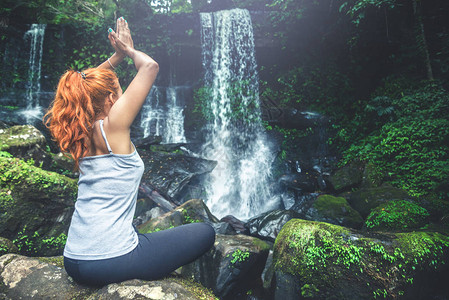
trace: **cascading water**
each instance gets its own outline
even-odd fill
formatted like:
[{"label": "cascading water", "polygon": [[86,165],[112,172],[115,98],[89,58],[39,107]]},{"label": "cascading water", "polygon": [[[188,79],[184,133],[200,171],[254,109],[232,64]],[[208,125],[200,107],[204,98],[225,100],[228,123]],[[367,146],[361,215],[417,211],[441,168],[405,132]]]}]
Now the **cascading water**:
[{"label": "cascading water", "polygon": [[216,216],[221,217],[230,214],[241,219],[246,219],[272,209],[279,202],[278,198],[272,195],[269,186],[271,164],[274,158],[264,133],[261,121],[261,114],[259,106],[259,93],[258,78],[251,18],[247,10],[234,9],[212,13],[201,13],[201,29],[203,66],[205,71],[205,84],[211,90],[210,100],[208,104],[213,121],[209,128],[209,132],[201,154],[205,157],[217,161],[218,165],[212,172],[206,185],[207,205]]},{"label": "cascading water", "polygon": [[40,107],[39,99],[41,88],[40,79],[41,81],[41,67],[43,52],[43,47],[46,24],[32,24],[30,29],[24,34],[24,39],[30,39],[30,49],[29,62],[28,81],[26,87],[26,98],[27,104],[26,108],[20,112],[25,117],[27,124],[36,119],[41,119],[42,115],[41,105]]},{"label": "cascading water", "polygon": [[184,117],[183,113],[184,107],[184,92],[190,87],[182,86],[170,86],[166,88],[155,86],[153,86],[142,109],[140,126],[142,129],[144,138],[150,135],[161,135],[163,143],[177,143],[186,142],[184,131]]}]

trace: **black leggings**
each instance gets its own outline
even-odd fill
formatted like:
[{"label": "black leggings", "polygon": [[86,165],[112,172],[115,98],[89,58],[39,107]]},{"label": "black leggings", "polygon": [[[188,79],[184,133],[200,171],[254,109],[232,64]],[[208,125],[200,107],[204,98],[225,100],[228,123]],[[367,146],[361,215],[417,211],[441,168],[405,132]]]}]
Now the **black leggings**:
[{"label": "black leggings", "polygon": [[77,260],[64,257],[64,267],[68,274],[78,283],[93,286],[102,286],[110,283],[119,282],[131,279],[153,280],[160,279],[164,277],[181,266],[189,263],[195,260],[206,252],[213,246],[215,239],[215,233],[213,228],[209,225],[205,223],[193,223],[157,232],[144,234],[138,233],[139,243],[137,247],[129,253],[113,258],[97,260]]}]

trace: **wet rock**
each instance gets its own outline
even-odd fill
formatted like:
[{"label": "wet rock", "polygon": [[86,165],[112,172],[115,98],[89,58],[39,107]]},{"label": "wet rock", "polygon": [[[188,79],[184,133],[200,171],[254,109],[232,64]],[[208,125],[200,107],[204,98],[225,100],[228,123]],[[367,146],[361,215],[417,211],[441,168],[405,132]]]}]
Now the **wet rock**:
[{"label": "wet rock", "polygon": [[365,218],[368,216],[372,209],[382,204],[390,201],[399,200],[406,200],[413,201],[413,197],[409,196],[407,192],[403,190],[387,185],[383,185],[376,188],[362,188],[345,196],[351,206],[360,213],[363,218]]},{"label": "wet rock", "polygon": [[358,185],[362,182],[363,173],[364,169],[364,165],[359,162],[353,162],[337,170],[331,175],[330,175],[328,179],[332,186],[336,191],[341,191],[349,189]]},{"label": "wet rock", "polygon": [[[56,255],[61,253],[63,246],[63,240],[69,226],[74,207],[77,191],[76,181],[65,176],[52,172],[42,170],[16,158],[10,158],[0,157],[0,209],[0,236],[13,240],[17,238],[23,244],[22,253],[29,255]],[[56,239],[51,243],[47,241],[51,238]],[[27,237],[23,241],[22,237]]]},{"label": "wet rock", "polygon": [[400,297],[407,299],[427,299],[431,296],[436,299],[449,297],[449,289],[445,279],[449,274],[447,262],[449,258],[449,238],[446,234],[428,231],[384,234],[364,232],[322,222],[293,219],[284,225],[276,240],[273,250],[274,279],[274,299],[302,299],[307,296],[316,299],[368,299],[374,296],[392,299]]},{"label": "wet rock", "polygon": [[364,221],[359,213],[350,206],[345,198],[341,197],[335,197],[331,195],[320,195],[314,202],[310,208],[305,214],[304,218],[307,220],[326,222],[337,225],[349,227],[359,229],[363,226]]},{"label": "wet rock", "polygon": [[228,235],[233,235],[238,233],[234,230],[234,229],[229,223],[225,222],[218,222],[220,223],[215,223],[211,224],[217,234]]},{"label": "wet rock", "polygon": [[149,281],[139,280],[135,279],[117,283],[110,284],[101,288],[89,287],[75,283],[68,275],[63,268],[62,263],[62,256],[49,258],[32,258],[11,254],[0,256],[0,298],[9,300],[34,298],[37,299],[85,299],[158,299],[162,300],[177,299],[217,299],[212,293],[200,285],[191,281],[172,277],[161,280]]},{"label": "wet rock", "polygon": [[212,171],[217,164],[217,162],[180,154],[176,154],[163,152],[154,152],[142,149],[138,150],[146,167],[142,182],[147,182],[152,186],[163,196],[179,205],[190,199],[191,195],[188,191],[192,185],[200,189],[202,188],[202,179],[204,175]]},{"label": "wet rock", "polygon": [[286,222],[294,218],[298,218],[300,216],[297,212],[290,210],[274,210],[253,218],[249,220],[245,225],[251,235],[266,240],[273,242],[275,241],[276,237]]},{"label": "wet rock", "polygon": [[175,209],[156,218],[151,219],[148,221],[138,226],[137,227],[140,233],[147,233],[170,228],[178,226],[185,224],[197,222],[214,223],[218,222],[218,219],[212,215],[207,207],[201,199],[192,199],[180,206]]},{"label": "wet rock", "polygon": [[231,225],[232,228],[238,233],[247,234],[248,232],[245,226],[245,223],[235,217],[231,215],[227,215],[220,220],[220,222],[225,222]]},{"label": "wet rock", "polygon": [[188,265],[182,267],[181,274],[189,278],[193,278],[206,287],[211,288],[220,299],[235,299],[235,295],[241,292],[261,285],[260,277],[265,265],[269,249],[270,248],[268,244],[256,238],[243,235],[234,235],[230,236],[222,235],[217,235],[214,247],[210,251],[194,262]]}]

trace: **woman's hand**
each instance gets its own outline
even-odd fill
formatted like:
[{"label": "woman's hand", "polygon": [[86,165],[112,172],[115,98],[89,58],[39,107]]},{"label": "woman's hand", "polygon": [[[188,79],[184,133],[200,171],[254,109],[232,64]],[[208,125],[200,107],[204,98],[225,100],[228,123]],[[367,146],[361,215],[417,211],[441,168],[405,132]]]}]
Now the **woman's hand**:
[{"label": "woman's hand", "polygon": [[117,19],[116,28],[116,32],[109,28],[109,33],[108,37],[110,41],[112,46],[115,50],[117,54],[122,55],[129,55],[134,49],[133,41],[131,35],[128,25],[127,21],[122,17]]}]

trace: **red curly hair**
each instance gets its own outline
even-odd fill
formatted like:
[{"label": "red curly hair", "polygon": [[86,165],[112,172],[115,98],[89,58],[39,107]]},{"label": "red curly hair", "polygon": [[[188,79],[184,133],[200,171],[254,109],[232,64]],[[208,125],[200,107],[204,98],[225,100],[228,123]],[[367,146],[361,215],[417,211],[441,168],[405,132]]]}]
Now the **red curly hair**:
[{"label": "red curly hair", "polygon": [[113,70],[92,68],[85,70],[81,73],[71,70],[66,71],[60,78],[55,97],[43,119],[45,125],[50,131],[62,152],[70,153],[75,162],[75,169],[78,169],[80,158],[87,156],[89,152],[90,141],[92,132],[92,127],[97,118],[103,111],[106,98],[111,94],[117,97],[117,91],[119,87],[117,77]]}]

